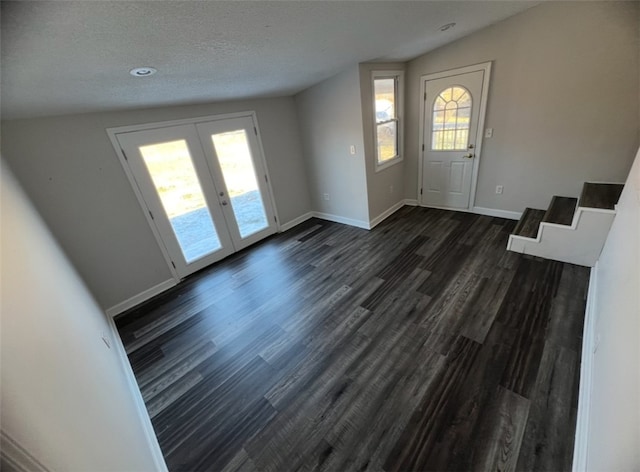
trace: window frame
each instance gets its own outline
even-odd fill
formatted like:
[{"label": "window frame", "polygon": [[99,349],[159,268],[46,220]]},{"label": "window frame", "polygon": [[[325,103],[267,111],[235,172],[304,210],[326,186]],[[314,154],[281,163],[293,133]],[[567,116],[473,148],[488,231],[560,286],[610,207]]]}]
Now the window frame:
[{"label": "window frame", "polygon": [[[399,163],[403,161],[404,157],[403,149],[404,133],[403,107],[404,101],[404,70],[373,70],[371,73],[371,93],[373,136],[373,143],[375,170],[377,172]],[[395,83],[395,92],[394,102],[395,118],[378,123],[376,115],[376,98],[375,81],[382,79],[394,79]],[[381,162],[379,159],[378,132],[378,126],[389,123],[396,122],[396,155],[392,158]]]},{"label": "window frame", "polygon": [[[475,100],[467,87],[458,84],[449,86],[441,91],[435,98],[430,110],[431,118],[430,142],[429,146],[431,152],[463,152],[468,150],[471,119]],[[435,142],[433,137],[435,133],[439,132],[443,133],[448,130],[444,127],[440,130],[435,129],[436,122],[435,119],[436,112],[442,111],[445,118],[447,110],[446,106],[452,102],[456,102],[455,112],[456,114],[456,125],[453,130],[454,134],[453,138],[454,144],[453,148],[448,148],[436,149],[434,146]],[[469,107],[459,107],[458,104],[459,99],[454,101],[453,97],[445,103],[445,107],[441,110],[437,110],[435,109],[438,99],[442,97],[443,102],[445,100],[442,94],[446,91],[450,89],[452,90],[457,88],[462,89],[464,94],[459,97],[461,97],[466,93],[469,97]],[[469,120],[467,128],[458,128],[457,124],[460,110],[465,108],[469,108]],[[460,148],[454,147],[457,140],[459,130],[463,130],[467,131],[466,144]],[[442,125],[446,125],[444,121]]]}]

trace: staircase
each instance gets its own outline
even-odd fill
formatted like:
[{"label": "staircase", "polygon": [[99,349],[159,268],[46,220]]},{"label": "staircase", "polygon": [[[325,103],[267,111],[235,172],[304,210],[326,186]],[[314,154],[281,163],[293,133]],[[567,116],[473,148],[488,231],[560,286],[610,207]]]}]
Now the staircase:
[{"label": "staircase", "polygon": [[592,267],[598,259],[616,212],[615,208],[623,188],[623,184],[585,182],[580,199],[568,197],[554,196],[547,210],[526,208],[514,231],[509,238],[507,249],[516,252],[579,265]]}]

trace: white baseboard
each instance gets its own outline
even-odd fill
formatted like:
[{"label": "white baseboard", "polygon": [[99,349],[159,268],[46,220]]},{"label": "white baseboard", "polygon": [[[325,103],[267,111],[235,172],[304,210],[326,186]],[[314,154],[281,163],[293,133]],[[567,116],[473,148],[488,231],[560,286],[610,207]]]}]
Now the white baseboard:
[{"label": "white baseboard", "polygon": [[347,218],[337,215],[319,212],[312,212],[303,216],[307,219],[310,217],[315,217],[326,220],[366,229],[372,229],[401,208],[406,205],[413,206],[417,206],[418,204],[417,200],[409,199],[405,199],[398,202],[373,219],[368,222]]},{"label": "white baseboard", "polygon": [[585,315],[580,370],[579,396],[573,459],[573,472],[582,472],[587,470],[588,456],[589,423],[592,388],[592,379],[595,339],[595,314],[596,308],[598,262],[591,268]]},{"label": "white baseboard", "polygon": [[[428,208],[435,208],[453,211],[465,212],[483,215],[508,219],[517,220],[521,219],[522,213],[520,212],[516,212],[490,208],[478,207],[476,206],[470,209],[465,209],[451,208],[435,206],[428,206]],[[406,205],[418,206],[419,204],[417,200],[405,200]]]},{"label": "white baseboard", "polygon": [[[347,218],[341,216],[318,212],[311,212],[291,221],[292,225],[287,227],[287,229],[294,226],[311,217],[315,217],[326,220],[366,229],[372,229],[385,219],[403,206],[419,206],[418,201],[413,199],[405,199],[398,202],[373,219],[368,223],[364,221]],[[483,215],[503,218],[515,220],[519,220],[523,213],[503,210],[478,207],[473,207],[472,210],[458,209],[449,209],[453,211],[463,211]]]},{"label": "white baseboard", "polygon": [[520,212],[509,211],[503,210],[495,209],[480,207],[476,207],[478,206],[472,208],[471,212],[477,214],[508,219],[517,220],[521,219],[522,213]]},{"label": "white baseboard", "polygon": [[343,217],[338,215],[334,215],[320,212],[312,212],[314,217],[333,222],[340,223],[365,229],[370,229],[370,225],[367,221],[357,220]]},{"label": "white baseboard", "polygon": [[111,318],[145,301],[155,296],[176,285],[177,281],[174,279],[169,279],[123,301],[106,310],[107,316]]},{"label": "white baseboard", "polygon": [[386,210],[376,217],[371,220],[370,219],[369,228],[372,229],[391,215],[397,211],[405,205],[405,201],[401,200]]},{"label": "white baseboard", "polygon": [[144,431],[147,442],[155,464],[155,470],[162,472],[169,472],[154,429],[136,379],[113,318],[107,315],[107,320],[111,328],[114,348],[115,352],[119,359],[126,376],[128,387],[134,399],[139,418]]},{"label": "white baseboard", "polygon": [[314,216],[313,212],[308,212],[304,214],[285,223],[280,225],[280,229],[279,230],[280,232],[284,232],[296,226],[313,217]]},{"label": "white baseboard", "polygon": [[5,431],[0,431],[0,454],[3,463],[6,463],[10,469],[22,472],[48,472],[49,470],[39,461],[26,450]]}]

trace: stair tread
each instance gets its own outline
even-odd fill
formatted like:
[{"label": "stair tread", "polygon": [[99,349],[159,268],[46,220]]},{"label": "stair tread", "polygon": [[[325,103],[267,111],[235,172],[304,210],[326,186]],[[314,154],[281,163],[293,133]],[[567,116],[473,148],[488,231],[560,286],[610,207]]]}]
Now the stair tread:
[{"label": "stair tread", "polygon": [[607,209],[613,210],[618,201],[623,188],[625,184],[594,183],[590,182],[585,182],[579,204],[582,207],[590,208]]},{"label": "stair tread", "polygon": [[535,238],[537,235],[539,227],[539,223],[543,220],[545,214],[545,210],[526,208],[522,216],[512,234],[524,237]]},{"label": "stair tread", "polygon": [[565,225],[571,225],[572,223],[578,199],[570,197],[554,196],[543,218],[543,222]]}]

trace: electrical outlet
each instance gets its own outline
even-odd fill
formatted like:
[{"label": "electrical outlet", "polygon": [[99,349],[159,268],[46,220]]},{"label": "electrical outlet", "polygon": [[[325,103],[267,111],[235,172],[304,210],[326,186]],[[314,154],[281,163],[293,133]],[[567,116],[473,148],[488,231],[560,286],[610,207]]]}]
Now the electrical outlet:
[{"label": "electrical outlet", "polygon": [[355,155],[356,153],[356,149],[355,145],[350,145],[350,153],[351,155]]},{"label": "electrical outlet", "polygon": [[493,135],[493,129],[491,128],[486,128],[484,137],[487,138],[491,138]]},{"label": "electrical outlet", "polygon": [[324,193],[323,195],[323,199],[327,201],[330,200],[329,194],[328,193]]},{"label": "electrical outlet", "polygon": [[503,194],[503,189],[504,189],[502,185],[497,185],[496,188],[495,193],[500,195]]}]

